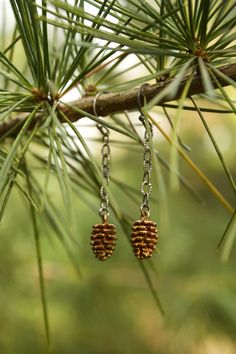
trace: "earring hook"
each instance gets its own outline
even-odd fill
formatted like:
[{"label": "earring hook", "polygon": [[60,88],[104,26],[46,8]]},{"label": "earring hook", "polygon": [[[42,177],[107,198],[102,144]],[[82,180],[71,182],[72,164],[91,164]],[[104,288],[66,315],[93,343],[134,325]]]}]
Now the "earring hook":
[{"label": "earring hook", "polygon": [[[143,115],[142,108],[141,97],[145,97],[142,93],[143,90],[145,86],[149,86],[149,84],[147,83],[143,83],[145,84],[141,85],[138,91],[137,98],[138,106],[140,114],[139,119],[142,123],[146,131],[146,135],[148,134],[148,130],[151,137],[153,136],[152,127],[152,126],[151,122],[147,119],[146,120],[144,113]],[[144,105],[144,102],[143,103]]]},{"label": "earring hook", "polygon": [[139,110],[141,115],[143,116],[142,109],[142,105],[143,107],[144,101],[143,103],[143,104],[142,104],[141,100],[143,96],[143,98],[145,97],[143,93],[143,90],[145,86],[149,86],[149,84],[147,83],[143,83],[145,84],[141,85],[138,91],[137,97],[138,107]]},{"label": "earring hook", "polygon": [[98,117],[97,109],[96,106],[97,108],[97,103],[98,99],[102,93],[103,92],[98,92],[94,98],[93,103],[93,111],[95,116]]}]

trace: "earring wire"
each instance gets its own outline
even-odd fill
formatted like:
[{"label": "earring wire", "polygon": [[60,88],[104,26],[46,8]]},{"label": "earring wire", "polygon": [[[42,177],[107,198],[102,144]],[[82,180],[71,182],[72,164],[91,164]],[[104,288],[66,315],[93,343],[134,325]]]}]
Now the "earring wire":
[{"label": "earring wire", "polygon": [[95,97],[93,101],[93,111],[95,116],[98,117],[97,108],[97,102],[99,97],[101,96],[102,92],[98,92]]}]

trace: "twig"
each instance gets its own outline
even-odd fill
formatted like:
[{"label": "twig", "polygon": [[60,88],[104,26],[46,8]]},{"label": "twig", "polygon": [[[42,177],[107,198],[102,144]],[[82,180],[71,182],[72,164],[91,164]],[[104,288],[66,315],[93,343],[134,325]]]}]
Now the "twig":
[{"label": "twig", "polygon": [[[101,94],[97,100],[96,107],[97,114],[100,116],[106,116],[113,113],[117,113],[126,110],[130,110],[137,109],[138,105],[137,100],[137,95],[139,91],[139,88],[135,88],[121,93],[107,93]],[[0,137],[7,135],[13,136],[17,135],[25,121],[25,118],[21,118],[17,117],[18,118],[0,124]],[[148,85],[143,88],[143,94],[148,102],[158,94],[172,82],[169,80],[153,85]],[[84,97],[69,104],[87,113],[94,114],[93,107],[94,97]],[[193,79],[188,92],[187,97],[190,97],[194,95],[204,93],[204,89],[202,83],[200,75],[196,75]],[[77,112],[73,109],[65,105],[61,104],[60,108],[70,121],[74,122],[85,116]],[[236,63],[218,68],[222,73],[232,80],[236,81]],[[187,78],[182,81],[175,96],[171,98],[167,96],[159,100],[158,104],[162,104],[169,101],[178,100],[181,96],[182,91],[185,86]],[[230,85],[222,78],[218,76],[218,81],[223,86]],[[36,123],[41,117],[37,115],[29,128],[33,128]],[[217,84],[213,81],[213,87],[218,88]],[[20,118],[23,121],[20,124]],[[10,131],[10,134],[6,134]]]}]

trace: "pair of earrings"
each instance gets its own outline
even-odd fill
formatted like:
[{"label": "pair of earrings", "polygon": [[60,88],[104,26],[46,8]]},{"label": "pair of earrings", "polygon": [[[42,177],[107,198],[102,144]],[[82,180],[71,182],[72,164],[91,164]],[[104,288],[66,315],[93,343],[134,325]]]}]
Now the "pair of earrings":
[{"label": "pair of earrings", "polygon": [[[146,119],[142,112],[141,101],[142,85],[138,94],[138,103],[140,114],[139,120],[141,121],[145,129],[144,140],[144,151],[143,174],[143,178],[141,186],[142,201],[141,208],[141,214],[140,219],[134,222],[132,226],[131,237],[131,243],[135,256],[140,260],[151,257],[153,252],[156,247],[158,237],[157,232],[157,224],[150,220],[150,210],[149,201],[152,190],[151,178],[152,168],[152,150],[151,145],[152,143],[153,131],[151,122]],[[91,246],[96,258],[103,261],[111,257],[115,248],[117,238],[116,235],[116,229],[114,225],[109,223],[109,199],[107,190],[109,185],[109,172],[110,152],[109,129],[101,124],[97,124],[97,127],[101,133],[103,138],[103,145],[101,150],[102,156],[102,165],[101,169],[104,183],[100,190],[101,204],[99,214],[102,219],[102,223],[93,225],[91,240]],[[96,109],[96,103],[100,94],[97,94],[93,103],[93,108],[95,116],[98,116]]]}]

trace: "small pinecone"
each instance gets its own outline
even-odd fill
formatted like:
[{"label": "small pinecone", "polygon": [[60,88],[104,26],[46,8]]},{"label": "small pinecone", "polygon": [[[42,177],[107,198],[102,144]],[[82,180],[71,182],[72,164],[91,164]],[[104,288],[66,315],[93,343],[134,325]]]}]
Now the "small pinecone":
[{"label": "small pinecone", "polygon": [[97,224],[93,225],[93,228],[91,238],[91,243],[92,249],[96,257],[97,258],[102,261],[107,260],[105,259],[110,258],[114,250],[116,243],[116,230],[114,224],[104,223],[102,224]]},{"label": "small pinecone", "polygon": [[158,237],[157,232],[157,225],[155,222],[148,220],[142,219],[134,222],[132,227],[131,242],[134,252],[138,259],[142,259],[146,258],[151,257],[153,252],[156,247]]}]

